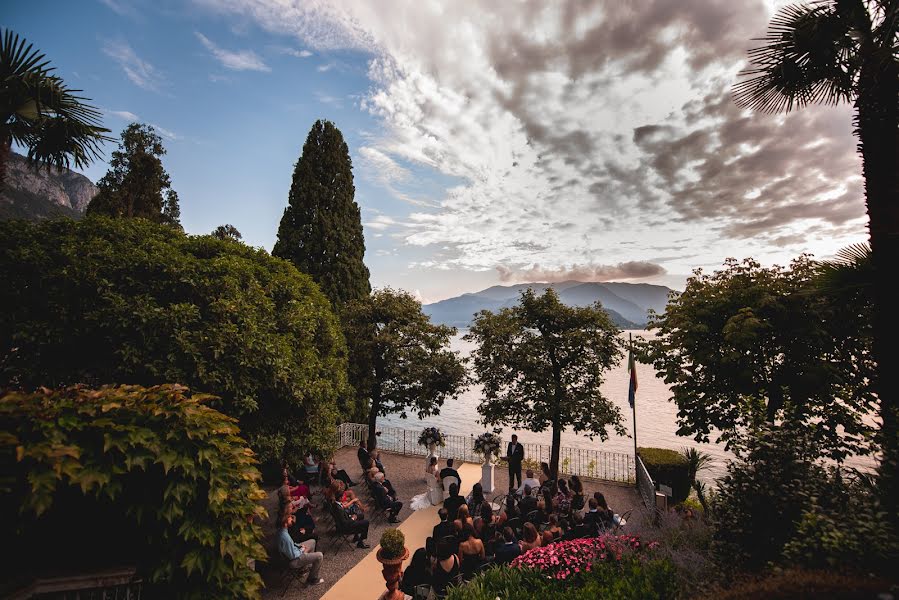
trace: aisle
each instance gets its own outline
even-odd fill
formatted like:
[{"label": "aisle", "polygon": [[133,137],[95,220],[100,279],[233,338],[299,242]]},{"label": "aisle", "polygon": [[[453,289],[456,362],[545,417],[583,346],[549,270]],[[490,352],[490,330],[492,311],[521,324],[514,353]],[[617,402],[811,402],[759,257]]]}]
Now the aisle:
[{"label": "aisle", "polygon": [[[374,546],[370,552],[352,569],[328,590],[321,600],[375,600],[387,589],[381,572],[382,567],[375,557],[379,546]],[[439,522],[439,505],[414,512],[399,525],[398,529],[404,533],[410,556],[404,564],[405,569],[415,550],[424,546],[427,537],[431,535],[434,526]],[[473,484],[481,480],[481,465],[470,463],[464,463],[457,469],[463,482],[460,494],[464,496],[470,493]],[[329,559],[326,553],[325,560]]]}]

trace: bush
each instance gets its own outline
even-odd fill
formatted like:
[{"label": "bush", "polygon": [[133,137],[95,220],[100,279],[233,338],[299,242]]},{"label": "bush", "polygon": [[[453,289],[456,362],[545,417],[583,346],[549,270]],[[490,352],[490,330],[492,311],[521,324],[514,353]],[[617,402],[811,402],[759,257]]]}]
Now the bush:
[{"label": "bush", "polygon": [[[21,583],[36,572],[55,567],[68,572],[133,563],[147,583],[148,596],[188,598],[258,598],[262,581],[247,565],[249,559],[264,559],[266,554],[259,542],[261,531],[252,518],[264,515],[253,455],[239,436],[234,420],[207,406],[210,396],[190,394],[186,388],[168,385],[149,388],[126,386],[93,390],[75,387],[59,391],[43,390],[35,394],[9,393],[0,398],[0,464],[3,476],[0,492],[0,511],[18,518],[2,520],[4,545],[9,549],[0,581]],[[47,555],[50,541],[70,549],[62,554]]]},{"label": "bush", "polygon": [[655,559],[642,560],[637,557],[629,556],[616,563],[600,562],[588,571],[579,574],[576,580],[558,580],[548,578],[537,569],[519,569],[512,567],[499,567],[490,569],[464,585],[450,589],[446,600],[494,600],[499,597],[505,600],[532,600],[536,598],[564,598],[568,600],[644,600],[676,598],[681,596],[673,580],[673,569],[668,561]]},{"label": "bush", "polygon": [[245,245],[204,236],[187,236],[173,228],[138,219],[91,217],[79,222],[0,223],[0,305],[6,307],[0,314],[0,387],[30,389],[83,383],[94,386],[115,383],[150,385],[178,383],[219,396],[213,407],[240,420],[241,430],[262,461],[301,460],[304,447],[325,450],[333,446],[337,396],[346,389],[346,362],[343,338],[329,303],[311,280],[287,262]]},{"label": "bush", "polygon": [[679,451],[657,448],[639,448],[638,452],[649,474],[656,484],[664,484],[672,488],[672,502],[676,504],[684,501],[689,495],[692,479],[688,460]]},{"label": "bush", "polygon": [[382,558],[389,559],[399,558],[403,555],[405,546],[405,538],[403,532],[397,529],[389,528],[385,530],[380,539],[381,553]]},{"label": "bush", "polygon": [[889,591],[890,585],[888,581],[856,576],[851,576],[824,571],[811,571],[793,569],[770,574],[762,578],[743,581],[728,589],[715,588],[706,598],[718,600],[755,600],[761,598],[768,600],[791,600],[797,598],[812,600],[867,600],[873,598],[884,597],[877,594]]}]

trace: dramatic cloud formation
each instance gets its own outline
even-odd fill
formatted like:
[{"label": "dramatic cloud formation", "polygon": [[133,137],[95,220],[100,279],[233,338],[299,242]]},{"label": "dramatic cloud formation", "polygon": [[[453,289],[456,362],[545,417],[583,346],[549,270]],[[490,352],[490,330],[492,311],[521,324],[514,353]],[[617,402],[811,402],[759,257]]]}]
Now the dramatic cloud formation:
[{"label": "dramatic cloud formation", "polygon": [[196,36],[206,49],[226,68],[239,71],[248,70],[266,72],[270,72],[271,70],[256,53],[250,50],[232,51],[221,48],[199,32],[195,32]]},{"label": "dramatic cloud formation", "polygon": [[546,269],[538,265],[524,270],[514,270],[501,265],[496,268],[501,282],[543,282],[554,283],[573,280],[585,282],[599,282],[643,279],[667,273],[660,265],[641,261],[632,261],[611,265],[573,265],[569,268],[555,269]]},{"label": "dramatic cloud formation", "polygon": [[[355,49],[370,53],[369,75],[374,87],[361,106],[381,119],[385,132],[362,153],[371,164],[405,163],[435,170],[452,182],[438,203],[397,217],[393,233],[408,244],[429,250],[430,258],[418,265],[485,270],[501,265],[511,273],[569,273],[571,264],[616,266],[582,267],[585,277],[634,278],[633,265],[650,265],[662,271],[688,273],[692,266],[734,255],[790,256],[804,250],[825,253],[864,236],[864,203],[848,107],[817,107],[785,116],[766,116],[739,111],[728,94],[753,39],[764,32],[771,11],[763,2],[720,0],[648,0],[632,3],[567,0],[563,2],[397,2],[387,11],[377,3],[347,1],[196,0],[212,9],[250,18],[273,32],[291,34],[313,50]],[[655,248],[680,244],[696,251],[661,258]],[[409,198],[399,180],[390,188],[399,199]],[[390,174],[372,175],[383,183]]]},{"label": "dramatic cloud formation", "polygon": [[136,85],[146,90],[159,92],[164,80],[162,74],[150,63],[141,59],[125,40],[110,40],[103,45],[103,52],[117,62],[131,81]]}]

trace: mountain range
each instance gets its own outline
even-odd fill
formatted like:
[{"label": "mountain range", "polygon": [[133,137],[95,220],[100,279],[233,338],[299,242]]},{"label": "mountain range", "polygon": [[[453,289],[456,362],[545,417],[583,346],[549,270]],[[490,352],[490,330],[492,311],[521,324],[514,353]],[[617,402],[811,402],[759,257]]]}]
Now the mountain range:
[{"label": "mountain range", "polygon": [[0,189],[0,219],[22,219],[34,221],[63,216],[79,219],[99,189],[85,176],[67,169],[48,169],[44,167],[36,168],[29,164],[24,156],[11,152],[7,163],[6,182]]},{"label": "mountain range", "polygon": [[432,322],[464,328],[469,326],[475,313],[484,310],[494,311],[517,304],[522,291],[529,288],[540,294],[552,287],[559,295],[561,301],[570,306],[587,306],[599,301],[618,327],[625,329],[640,329],[646,325],[650,309],[660,314],[665,310],[670,289],[664,286],[648,284],[635,284],[615,282],[592,282],[566,281],[558,283],[525,283],[508,286],[495,286],[473,293],[468,293],[423,306],[423,312],[431,318]]}]

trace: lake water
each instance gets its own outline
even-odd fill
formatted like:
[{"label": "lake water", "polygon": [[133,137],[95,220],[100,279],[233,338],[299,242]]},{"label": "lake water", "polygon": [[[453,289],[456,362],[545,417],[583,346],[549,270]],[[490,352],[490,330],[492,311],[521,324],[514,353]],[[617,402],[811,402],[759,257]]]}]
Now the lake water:
[{"label": "lake water", "polygon": [[[636,399],[637,441],[640,446],[668,448],[678,450],[684,447],[694,447],[713,456],[715,462],[710,469],[699,476],[708,481],[724,475],[726,463],[733,455],[725,450],[723,444],[695,442],[689,438],[677,436],[676,405],[670,401],[670,388],[657,377],[651,365],[637,363],[638,389]],[[438,426],[444,433],[464,435],[483,433],[487,429],[478,422],[477,407],[482,398],[482,388],[475,384],[456,400],[445,403],[439,416],[429,418],[424,422],[413,416],[405,420],[396,415],[380,418],[378,424],[416,430],[426,426]],[[626,430],[633,436],[633,414],[628,402],[628,383],[627,360],[626,355],[615,368],[604,374],[603,395],[611,400],[620,408]],[[633,438],[617,436],[610,428],[610,437],[606,442],[565,431],[561,437],[562,446],[633,454],[634,445]],[[502,433],[504,440],[516,432],[521,442],[551,444],[551,431],[535,433],[507,428]],[[463,331],[451,340],[451,348],[467,357],[476,345],[462,339]],[[875,461],[869,457],[854,457],[847,460],[847,465],[862,469],[872,469]],[[655,334],[645,331],[633,331],[628,333],[650,338]]]}]

